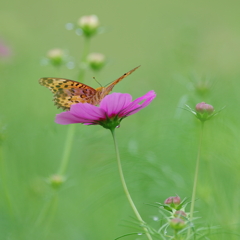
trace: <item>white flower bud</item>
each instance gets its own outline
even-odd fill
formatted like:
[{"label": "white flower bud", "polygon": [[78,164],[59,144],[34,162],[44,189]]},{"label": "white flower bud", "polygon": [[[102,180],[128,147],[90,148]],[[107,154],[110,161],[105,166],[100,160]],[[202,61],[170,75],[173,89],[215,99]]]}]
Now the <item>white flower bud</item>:
[{"label": "white flower bud", "polygon": [[96,33],[99,26],[99,20],[97,16],[95,15],[87,15],[89,16],[84,16],[79,19],[78,22],[79,27],[81,28],[85,36],[90,37]]}]

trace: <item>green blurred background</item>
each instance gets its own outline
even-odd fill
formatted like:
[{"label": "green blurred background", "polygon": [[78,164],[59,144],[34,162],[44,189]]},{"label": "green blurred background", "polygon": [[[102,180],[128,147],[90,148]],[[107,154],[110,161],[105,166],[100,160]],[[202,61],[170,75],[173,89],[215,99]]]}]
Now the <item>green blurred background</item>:
[{"label": "green blurred background", "polygon": [[[205,125],[195,216],[202,217],[198,221],[203,226],[223,226],[218,235],[209,235],[209,239],[240,239],[234,233],[238,232],[240,208],[240,160],[239,120],[240,60],[240,2],[235,0],[223,1],[210,0],[196,1],[135,1],[116,1],[110,0],[96,1],[61,1],[51,0],[45,1],[14,0],[2,2],[0,12],[0,37],[12,51],[11,57],[0,59],[0,98],[1,110],[0,114],[1,128],[4,128],[1,144],[0,215],[0,239],[17,240],[43,240],[57,239],[80,240],[93,239],[102,240],[113,239],[123,234],[136,231],[131,227],[134,215],[128,204],[120,183],[112,140],[110,132],[98,126],[89,126],[77,125],[67,174],[67,180],[56,194],[46,182],[46,178],[57,172],[63,152],[68,126],[54,124],[55,115],[60,112],[53,104],[51,92],[38,84],[38,78],[52,76],[76,79],[77,69],[69,70],[64,68],[59,71],[51,66],[42,66],[40,62],[48,50],[54,48],[68,49],[76,61],[80,59],[83,47],[83,38],[65,29],[65,24],[70,22],[75,23],[82,15],[97,14],[102,26],[106,26],[106,33],[92,38],[91,52],[100,52],[106,55],[109,62],[96,78],[103,84],[107,84],[132,68],[141,64],[141,68],[117,85],[113,91],[130,93],[136,98],[151,90],[155,90],[158,96],[149,107],[123,121],[121,127],[116,131],[125,175],[131,194],[145,221],[158,228],[160,224],[154,217],[163,218],[157,209],[145,204],[164,201],[168,197],[177,194],[181,197],[191,197],[198,143],[200,124],[190,113],[181,109],[186,103],[193,108],[198,102],[205,101],[213,105],[217,109],[227,106],[220,114]],[[89,70],[84,81],[94,87],[99,87],[91,78],[97,75]],[[140,236],[132,236],[125,239],[146,239]]]}]

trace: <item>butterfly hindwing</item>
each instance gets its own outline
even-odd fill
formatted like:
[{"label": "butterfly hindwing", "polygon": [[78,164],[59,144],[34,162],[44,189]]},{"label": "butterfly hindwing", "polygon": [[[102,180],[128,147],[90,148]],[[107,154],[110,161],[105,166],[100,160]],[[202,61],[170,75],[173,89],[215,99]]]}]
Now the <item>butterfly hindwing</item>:
[{"label": "butterfly hindwing", "polygon": [[71,96],[64,94],[55,94],[53,100],[55,104],[58,108],[63,108],[61,109],[67,110],[71,108],[69,107],[73,104],[75,104],[81,102],[83,103],[87,101],[85,101],[79,96]]}]

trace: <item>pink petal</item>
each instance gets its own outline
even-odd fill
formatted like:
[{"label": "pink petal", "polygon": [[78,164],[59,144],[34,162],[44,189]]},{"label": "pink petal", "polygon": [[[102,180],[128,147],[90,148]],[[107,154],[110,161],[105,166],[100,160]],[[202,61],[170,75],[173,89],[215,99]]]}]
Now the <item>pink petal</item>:
[{"label": "pink petal", "polygon": [[107,114],[109,116],[115,115],[119,113],[120,111],[124,109],[130,104],[132,100],[132,96],[129,94],[115,93],[111,93],[113,94],[108,95],[102,100],[100,104],[100,108],[104,110]]},{"label": "pink petal", "polygon": [[57,114],[55,121],[56,123],[66,125],[66,124],[79,123],[87,123],[91,124],[95,122],[100,120],[105,119],[105,112],[101,109],[93,105],[88,104],[88,103],[79,103],[71,106],[70,111],[59,113],[61,114]]},{"label": "pink petal", "polygon": [[[151,102],[156,96],[155,92],[153,91],[154,90],[150,91],[142,97],[138,98],[135,100],[127,107],[120,113],[120,116],[129,116],[136,113],[142,109],[143,108],[149,105]],[[146,100],[141,104],[138,103],[142,101],[144,101],[142,100]]]},{"label": "pink petal", "polygon": [[83,119],[88,120],[88,122],[97,121],[101,119],[105,119],[105,111],[96,106],[86,103],[79,103],[71,106],[70,110],[71,114],[72,114],[77,117]]},{"label": "pink petal", "polygon": [[[75,104],[71,106],[70,111],[64,112],[57,114],[55,121],[56,123],[65,125],[75,123],[82,123],[86,125],[95,125],[100,124],[101,120],[102,122],[106,121],[106,117],[110,117],[117,114],[120,118],[128,116],[133,114],[137,112],[151,103],[151,102],[156,96],[155,91],[151,91],[139,98],[131,102],[132,98],[130,94],[114,93],[105,97],[100,104],[100,108],[95,106],[87,103],[81,103]],[[145,101],[141,104],[138,104],[142,101]]]},{"label": "pink petal", "polygon": [[75,123],[82,123],[87,120],[85,120],[73,115],[72,114],[70,111],[66,111],[68,112],[63,112],[61,113],[56,115],[56,117],[55,122],[59,124],[65,125]]}]

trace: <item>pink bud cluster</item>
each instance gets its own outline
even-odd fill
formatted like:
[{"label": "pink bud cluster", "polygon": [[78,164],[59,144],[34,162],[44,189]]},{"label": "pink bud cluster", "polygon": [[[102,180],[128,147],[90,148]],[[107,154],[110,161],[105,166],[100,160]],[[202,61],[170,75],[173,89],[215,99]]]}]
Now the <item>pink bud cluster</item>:
[{"label": "pink bud cluster", "polygon": [[214,107],[211,105],[204,102],[200,102],[202,103],[198,103],[195,108],[196,112],[193,112],[198,119],[203,122],[205,122],[205,121],[210,119],[212,117],[218,113],[214,113]]},{"label": "pink bud cluster", "polygon": [[203,113],[207,112],[208,114],[212,114],[214,110],[213,106],[204,102],[200,102],[202,103],[198,103],[195,108],[198,113]]},{"label": "pink bud cluster", "polygon": [[182,205],[181,198],[178,196],[170,196],[172,197],[168,197],[164,202],[165,205],[167,205],[167,209],[171,212],[171,216],[169,218],[169,226],[176,231],[178,231],[186,227],[187,223],[186,221],[187,219],[187,215],[185,211],[184,212],[184,208]]},{"label": "pink bud cluster", "polygon": [[164,201],[165,204],[169,204],[170,206],[170,204],[179,205],[181,202],[181,200],[179,196],[173,196],[175,197],[172,196],[168,198]]}]

